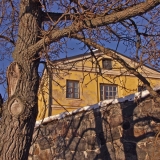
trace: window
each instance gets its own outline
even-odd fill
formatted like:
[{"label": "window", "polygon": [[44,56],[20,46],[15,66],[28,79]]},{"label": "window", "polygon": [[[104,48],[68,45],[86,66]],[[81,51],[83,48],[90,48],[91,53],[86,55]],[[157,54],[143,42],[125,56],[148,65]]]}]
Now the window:
[{"label": "window", "polygon": [[112,68],[112,60],[110,59],[103,59],[102,61],[102,65],[104,69],[111,70]]},{"label": "window", "polygon": [[67,80],[67,87],[66,94],[66,98],[79,98],[79,81],[71,80]]},{"label": "window", "polygon": [[142,92],[142,91],[146,90],[146,87],[144,86],[138,86],[138,92]]},{"label": "window", "polygon": [[100,99],[103,100],[108,99],[112,99],[117,98],[117,87],[118,86],[114,85],[100,84]]}]

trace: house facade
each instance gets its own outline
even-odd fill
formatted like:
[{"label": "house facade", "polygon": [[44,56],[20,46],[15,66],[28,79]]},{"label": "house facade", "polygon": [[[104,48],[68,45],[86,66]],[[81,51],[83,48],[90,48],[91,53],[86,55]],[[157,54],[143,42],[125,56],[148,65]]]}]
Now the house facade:
[{"label": "house facade", "polygon": [[[94,51],[94,56],[89,53],[58,60],[51,63],[47,64],[47,68],[45,69],[42,77],[41,84],[39,91],[39,110],[38,119],[42,119],[47,116],[58,114],[62,112],[71,111],[84,106],[91,105],[103,100],[108,99],[112,99],[122,97],[145,89],[142,83],[138,78],[126,71],[126,69],[116,61],[99,51]],[[160,86],[160,73],[146,66],[141,66],[136,69],[150,82],[152,87]],[[139,65],[128,57],[121,54],[117,53],[123,60],[135,68]]]}]

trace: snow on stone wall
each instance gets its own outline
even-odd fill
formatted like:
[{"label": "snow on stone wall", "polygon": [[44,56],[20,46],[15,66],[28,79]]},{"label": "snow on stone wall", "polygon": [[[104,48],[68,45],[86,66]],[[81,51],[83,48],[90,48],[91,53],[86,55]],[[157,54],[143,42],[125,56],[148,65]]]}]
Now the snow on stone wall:
[{"label": "snow on stone wall", "polygon": [[114,103],[103,103],[103,107],[98,107],[102,105],[96,105],[84,108],[76,111],[69,114],[63,114],[53,117],[46,119],[40,126],[40,122],[37,122],[33,138],[33,144],[30,150],[29,160],[98,160],[151,160],[154,156],[154,160],[158,160],[160,156],[160,150],[159,152],[160,144],[159,132],[160,130],[160,105],[156,103],[148,96],[144,98],[133,100],[133,95],[129,98],[120,102]]},{"label": "snow on stone wall", "polygon": [[[139,92],[132,94],[131,94],[127,96],[115,99],[112,99],[101,101],[98,103],[93,105],[82,107],[70,112],[64,112],[60,114],[44,118],[43,120],[36,121],[36,123],[35,127],[37,127],[42,124],[45,123],[58,119],[58,120],[63,118],[67,116],[71,116],[73,114],[84,111],[87,111],[100,108],[105,106],[111,104],[121,103],[127,101],[137,101],[139,99],[144,98],[149,95],[149,91],[148,90],[144,90],[146,91]],[[158,86],[153,89],[157,91],[160,90],[160,87]]]}]

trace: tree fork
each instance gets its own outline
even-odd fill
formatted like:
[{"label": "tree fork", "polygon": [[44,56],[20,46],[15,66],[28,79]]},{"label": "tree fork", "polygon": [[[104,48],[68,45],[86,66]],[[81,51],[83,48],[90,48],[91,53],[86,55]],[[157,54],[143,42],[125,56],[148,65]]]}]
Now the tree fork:
[{"label": "tree fork", "polygon": [[[19,26],[18,37],[13,55],[14,62],[8,67],[7,75],[8,83],[8,89],[9,97],[6,103],[4,104],[3,109],[2,117],[0,123],[0,135],[1,139],[0,144],[0,160],[27,160],[30,146],[31,145],[32,137],[33,132],[38,111],[38,104],[37,106],[38,100],[37,95],[39,83],[38,68],[39,60],[38,53],[28,53],[23,51],[28,49],[28,47],[36,43],[39,39],[37,38],[40,32],[39,29],[41,26],[41,6],[39,2],[34,0],[21,0],[20,5]],[[33,55],[31,59],[29,55]]]}]

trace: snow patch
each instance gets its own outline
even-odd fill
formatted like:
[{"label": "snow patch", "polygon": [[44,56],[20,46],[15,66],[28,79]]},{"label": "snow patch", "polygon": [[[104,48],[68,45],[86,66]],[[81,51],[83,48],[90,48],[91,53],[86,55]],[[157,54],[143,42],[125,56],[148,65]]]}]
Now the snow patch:
[{"label": "snow patch", "polygon": [[93,49],[92,51],[94,52],[98,50],[99,49]]}]

